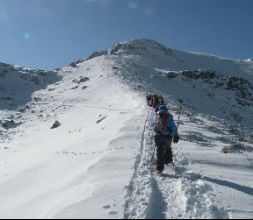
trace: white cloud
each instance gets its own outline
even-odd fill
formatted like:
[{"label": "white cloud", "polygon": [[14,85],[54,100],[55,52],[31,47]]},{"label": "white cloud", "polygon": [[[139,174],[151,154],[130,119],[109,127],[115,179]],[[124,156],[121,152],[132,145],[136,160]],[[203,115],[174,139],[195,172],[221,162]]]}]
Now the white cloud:
[{"label": "white cloud", "polygon": [[0,22],[5,21],[6,21],[10,18],[9,17],[6,11],[2,10],[0,10]]},{"label": "white cloud", "polygon": [[131,10],[137,10],[139,7],[137,3],[135,2],[128,2],[128,8]]},{"label": "white cloud", "polygon": [[141,5],[137,4],[138,3],[134,1],[130,1],[129,0],[128,5],[129,10],[136,11],[138,10],[140,13],[144,13],[146,15],[150,16],[154,14],[155,14],[155,12],[154,8],[150,7],[145,7]]},{"label": "white cloud", "polygon": [[8,19],[8,15],[6,11],[4,6],[5,6],[3,1],[0,1],[0,22],[4,20]]},{"label": "white cloud", "polygon": [[43,21],[46,17],[49,21],[49,19],[55,19],[57,10],[61,10],[65,9],[66,11],[66,0],[61,0],[61,2],[62,4],[56,6],[55,4],[50,4],[49,1],[37,0],[32,0],[34,1],[29,1],[27,5],[26,4],[25,13],[26,13],[31,16],[38,20]]},{"label": "white cloud", "polygon": [[155,11],[153,8],[149,7],[147,9],[146,7],[144,11],[146,15],[152,15],[156,12]]},{"label": "white cloud", "polygon": [[7,13],[5,11],[1,10],[0,11],[0,18],[3,18],[7,17]]},{"label": "white cloud", "polygon": [[107,5],[111,4],[111,0],[100,0],[100,4],[103,6],[109,6]]},{"label": "white cloud", "polygon": [[97,2],[97,0],[85,0],[86,3],[90,3]]},{"label": "white cloud", "polygon": [[108,6],[111,2],[113,0],[84,0],[85,3],[97,3],[102,6]]}]

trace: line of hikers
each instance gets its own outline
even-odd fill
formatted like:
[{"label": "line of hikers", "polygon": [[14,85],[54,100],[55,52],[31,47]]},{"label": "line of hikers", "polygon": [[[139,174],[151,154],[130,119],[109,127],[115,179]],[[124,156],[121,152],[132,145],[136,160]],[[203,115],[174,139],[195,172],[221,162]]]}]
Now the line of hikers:
[{"label": "line of hikers", "polygon": [[154,95],[147,95],[147,103],[150,107],[154,107],[153,108],[156,113],[155,134],[155,142],[157,149],[157,160],[156,169],[158,174],[161,175],[165,167],[165,165],[171,164],[174,166],[172,150],[172,140],[173,142],[174,143],[178,143],[179,139],[178,129],[174,121],[172,114],[170,114],[166,105],[165,102],[164,98],[162,96]]}]

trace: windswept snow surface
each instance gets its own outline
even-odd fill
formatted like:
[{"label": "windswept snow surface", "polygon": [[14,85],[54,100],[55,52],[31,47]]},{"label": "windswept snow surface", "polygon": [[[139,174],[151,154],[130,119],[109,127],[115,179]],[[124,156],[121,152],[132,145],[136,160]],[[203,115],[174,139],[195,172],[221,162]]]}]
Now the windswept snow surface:
[{"label": "windswept snow surface", "polygon": [[[1,218],[31,218],[72,217],[99,217],[122,216],[126,189],[132,172],[135,156],[138,152],[145,116],[143,97],[131,91],[110,75],[110,64],[99,58],[91,62],[86,63],[78,69],[66,68],[60,73],[63,78],[60,82],[51,85],[45,90],[40,90],[32,95],[41,98],[35,103],[30,101],[28,110],[21,114],[23,124],[5,135],[5,139],[1,141],[0,167],[1,171],[0,188],[0,199],[1,203],[0,212]],[[55,130],[49,129],[57,119],[62,125]],[[8,111],[15,118],[17,113]]]},{"label": "windswept snow surface", "polygon": [[[187,218],[253,218],[253,167],[252,114],[252,102],[247,100],[245,106],[239,105],[237,100],[244,101],[239,90],[229,90],[221,86],[214,90],[214,85],[222,80],[230,85],[227,79],[230,75],[243,77],[249,81],[242,81],[243,91],[251,91],[252,76],[250,62],[228,60],[223,58],[193,54],[167,49],[155,42],[146,40],[138,40],[115,45],[111,50],[95,54],[85,61],[81,61],[50,74],[54,77],[48,81],[47,86],[34,78],[33,71],[27,72],[21,81],[17,78],[19,74],[14,74],[11,79],[3,73],[1,83],[5,96],[12,99],[2,99],[0,107],[0,218],[128,218],[132,219],[141,218],[177,218],[182,219]],[[173,146],[174,157],[176,168],[167,166],[162,177],[155,175],[155,156],[152,161],[154,146],[154,126],[155,114],[152,108],[147,107],[145,98],[146,92],[163,94],[166,99],[168,106],[179,126],[181,141]],[[200,68],[197,63],[207,70],[212,68],[219,77],[206,79],[193,75],[194,79],[183,74],[184,70],[195,70]],[[23,93],[9,89],[4,85],[15,85],[14,78],[20,83]],[[178,118],[179,98],[184,101],[179,124]],[[230,146],[231,153],[225,154],[220,152]],[[61,122],[59,127],[51,129],[55,121]],[[236,114],[244,117],[239,122],[237,117],[232,117]]]}]

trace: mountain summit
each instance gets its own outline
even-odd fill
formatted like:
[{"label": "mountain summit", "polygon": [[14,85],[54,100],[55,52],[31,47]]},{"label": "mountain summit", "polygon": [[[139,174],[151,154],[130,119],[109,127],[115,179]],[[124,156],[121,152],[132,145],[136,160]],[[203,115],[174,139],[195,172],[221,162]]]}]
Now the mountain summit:
[{"label": "mountain summit", "polygon": [[102,56],[109,60],[115,62],[114,73],[129,83],[127,84],[144,92],[151,92],[160,93],[170,97],[171,102],[181,99],[189,106],[195,109],[199,112],[209,114],[234,123],[243,126],[253,127],[251,118],[253,102],[253,66],[251,62],[223,58],[216,56],[206,55],[186,52],[167,48],[161,44],[151,40],[144,39],[128,41],[116,44],[110,50],[99,52],[95,52],[87,60]]}]

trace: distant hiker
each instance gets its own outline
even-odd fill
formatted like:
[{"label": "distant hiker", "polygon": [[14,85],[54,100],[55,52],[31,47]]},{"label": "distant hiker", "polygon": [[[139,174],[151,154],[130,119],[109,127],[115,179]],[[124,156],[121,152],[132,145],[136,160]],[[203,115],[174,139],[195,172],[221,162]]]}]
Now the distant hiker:
[{"label": "distant hiker", "polygon": [[151,96],[151,94],[146,96],[147,105],[151,107],[152,94]]},{"label": "distant hiker", "polygon": [[161,105],[158,110],[157,113],[157,118],[155,130],[156,134],[155,135],[155,141],[157,149],[157,164],[156,168],[159,175],[160,174],[162,173],[164,169],[164,165],[167,165],[171,163],[174,165],[173,160],[172,147],[171,149],[172,144],[172,140],[174,143],[178,143],[179,139],[178,130],[173,118],[173,116],[169,113],[167,108],[166,105]]},{"label": "distant hiker", "polygon": [[157,95],[153,95],[151,101],[151,105],[155,110],[159,105],[159,99]]},{"label": "distant hiker", "polygon": [[165,105],[165,101],[163,96],[160,95],[158,98],[159,102],[159,106],[164,105]]}]

